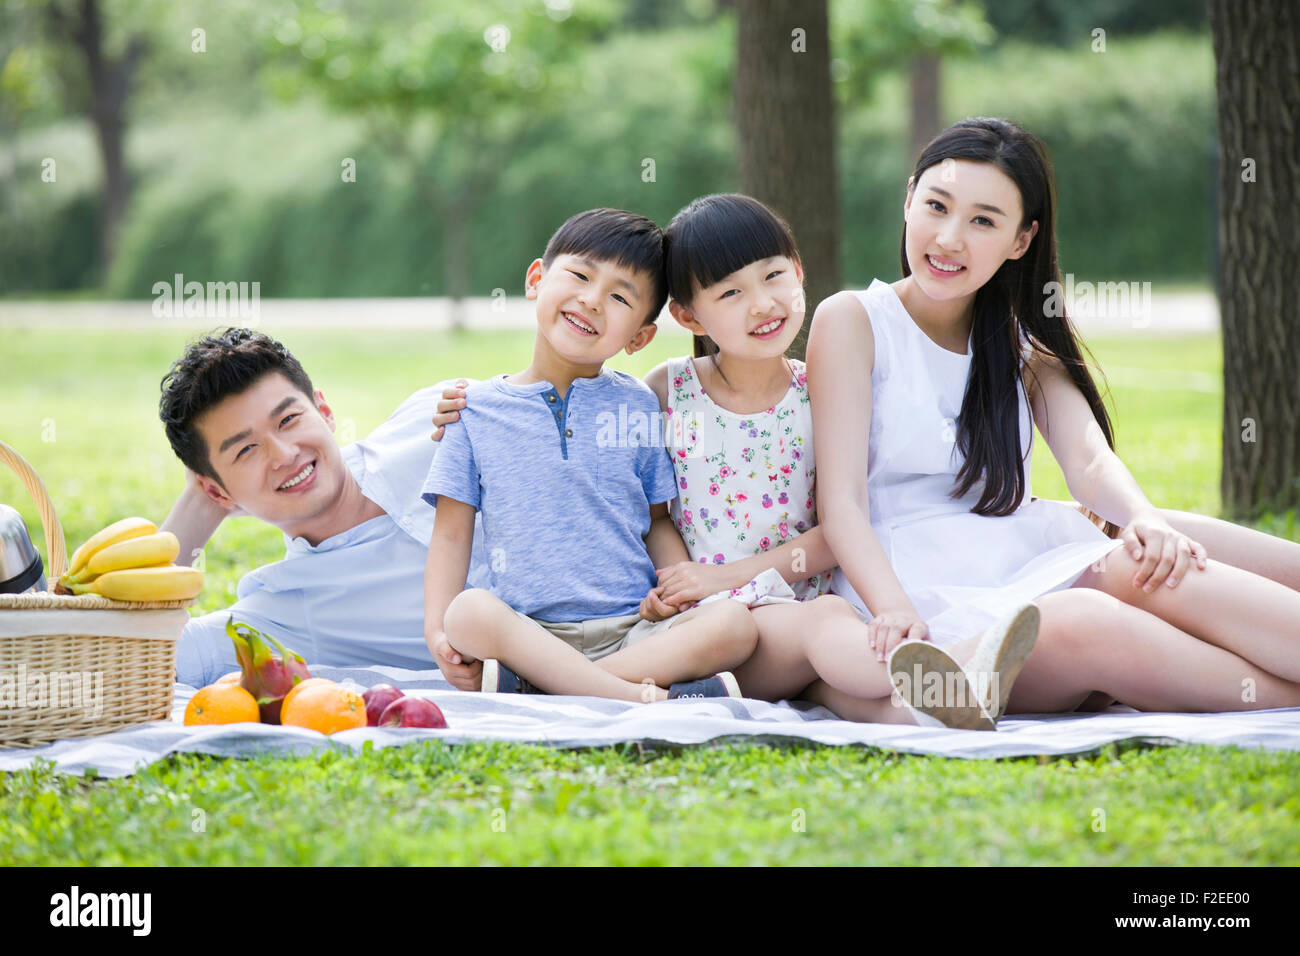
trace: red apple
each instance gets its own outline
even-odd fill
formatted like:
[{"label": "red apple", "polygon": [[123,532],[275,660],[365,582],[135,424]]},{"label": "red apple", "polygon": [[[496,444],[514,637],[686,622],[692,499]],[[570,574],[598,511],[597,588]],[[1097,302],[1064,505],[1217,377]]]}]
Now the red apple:
[{"label": "red apple", "polygon": [[391,727],[413,727],[446,728],[447,724],[443,714],[436,704],[424,698],[404,696],[388,705],[380,717],[378,726]]},{"label": "red apple", "polygon": [[367,726],[377,726],[384,710],[393,702],[405,696],[402,690],[390,684],[375,685],[364,691],[362,695],[366,708]]}]

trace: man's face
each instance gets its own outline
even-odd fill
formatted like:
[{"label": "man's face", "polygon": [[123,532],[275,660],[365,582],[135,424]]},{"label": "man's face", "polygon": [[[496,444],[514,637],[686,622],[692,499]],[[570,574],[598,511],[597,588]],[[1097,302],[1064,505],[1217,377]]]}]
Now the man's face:
[{"label": "man's face", "polygon": [[531,264],[526,275],[526,295],[537,300],[536,313],[540,331],[557,355],[574,364],[601,364],[626,347],[636,345],[630,352],[642,347],[653,338],[656,327],[645,323],[652,298],[652,279],[642,272],[610,262],[573,254],[561,254],[546,268],[539,258]]},{"label": "man's face", "polygon": [[205,478],[201,481],[208,496],[225,508],[238,508],[277,526],[292,537],[299,535],[337,503],[344,487],[344,466],[341,451],[333,434],[334,418],[320,391],[315,392],[315,404],[282,373],[269,372],[242,393],[228,397],[196,419],[195,426],[207,444],[211,465],[225,487]]}]

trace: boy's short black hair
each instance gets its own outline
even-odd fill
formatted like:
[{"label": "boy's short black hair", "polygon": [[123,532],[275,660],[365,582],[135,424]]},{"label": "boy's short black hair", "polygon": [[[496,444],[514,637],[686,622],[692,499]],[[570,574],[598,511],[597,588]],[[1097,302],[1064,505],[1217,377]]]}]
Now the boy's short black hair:
[{"label": "boy's short black hair", "polygon": [[261,333],[245,328],[228,328],[222,332],[208,335],[190,344],[183,355],[173,363],[162,380],[159,412],[169,442],[177,457],[193,472],[216,481],[225,488],[211,463],[210,451],[194,424],[197,418],[229,396],[242,393],[265,375],[274,372],[281,373],[315,405],[310,378],[296,358],[279,342]]},{"label": "boy's short black hair", "polygon": [[564,222],[548,241],[543,257],[543,265],[548,268],[557,256],[566,254],[583,255],[646,273],[651,279],[651,296],[650,309],[643,324],[650,324],[656,321],[668,297],[667,282],[664,270],[663,232],[658,225],[648,218],[623,210],[608,208],[598,208],[576,214]]}]

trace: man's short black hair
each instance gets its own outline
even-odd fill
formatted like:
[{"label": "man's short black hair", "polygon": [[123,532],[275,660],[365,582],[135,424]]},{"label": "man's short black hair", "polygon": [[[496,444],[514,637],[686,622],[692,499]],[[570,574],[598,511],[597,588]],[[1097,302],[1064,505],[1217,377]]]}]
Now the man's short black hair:
[{"label": "man's short black hair", "polygon": [[226,398],[244,392],[265,375],[274,372],[280,372],[314,404],[312,383],[301,364],[281,343],[261,333],[245,328],[228,328],[222,332],[208,335],[190,344],[183,355],[174,362],[162,380],[159,412],[169,443],[177,456],[191,471],[224,485],[212,466],[210,451],[195,425],[196,419]]},{"label": "man's short black hair", "polygon": [[608,208],[598,208],[579,213],[566,220],[548,241],[543,257],[543,264],[548,269],[556,256],[568,254],[580,255],[630,268],[647,274],[651,281],[651,295],[650,310],[643,324],[650,324],[656,321],[668,297],[664,263],[663,232],[657,224],[645,217],[623,210]]}]

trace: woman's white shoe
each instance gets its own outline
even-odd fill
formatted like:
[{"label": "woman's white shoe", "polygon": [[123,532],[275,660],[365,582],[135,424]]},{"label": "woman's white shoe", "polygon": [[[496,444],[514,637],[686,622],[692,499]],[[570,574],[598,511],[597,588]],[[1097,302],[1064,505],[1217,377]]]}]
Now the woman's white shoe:
[{"label": "woman's white shoe", "polygon": [[1012,687],[1029,656],[1037,639],[1040,622],[1040,611],[1034,603],[1026,603],[1007,613],[986,631],[964,668],[973,685],[980,691],[980,701],[996,721],[1004,714]]},{"label": "woman's white shoe", "polygon": [[898,644],[887,659],[891,682],[919,725],[975,730],[996,730],[996,722],[979,700],[962,666],[944,650],[927,641],[911,640]]},{"label": "woman's white shoe", "polygon": [[906,641],[896,646],[889,658],[888,665],[891,681],[918,723],[923,726],[940,725],[957,729],[995,730],[997,721],[1005,711],[1010,692],[1037,639],[1040,615],[1036,604],[1028,603],[1016,608],[999,620],[986,631],[964,668],[946,651],[926,641]]}]

